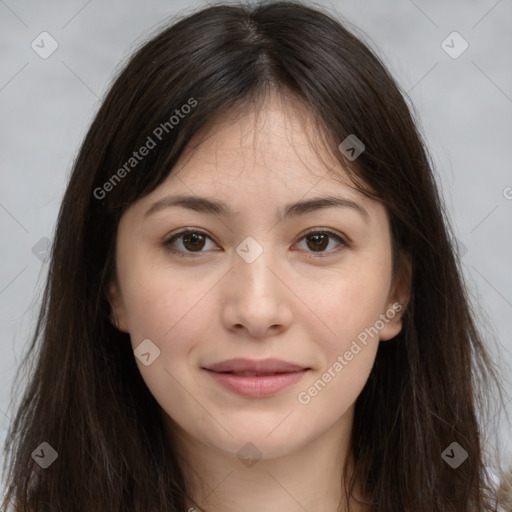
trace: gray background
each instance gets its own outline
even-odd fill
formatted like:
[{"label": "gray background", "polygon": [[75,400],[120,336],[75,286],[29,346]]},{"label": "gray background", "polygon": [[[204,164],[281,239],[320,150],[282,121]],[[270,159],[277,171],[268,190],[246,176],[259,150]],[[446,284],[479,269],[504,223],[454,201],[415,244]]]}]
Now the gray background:
[{"label": "gray background", "polygon": [[[34,324],[47,265],[43,262],[45,238],[52,239],[57,213],[74,157],[114,73],[146,35],[171,15],[204,6],[207,2],[159,1],[31,1],[0,0],[0,141],[0,222],[1,242],[0,297],[0,443],[10,420],[9,399],[14,373]],[[458,1],[385,0],[373,1],[339,0],[321,3],[363,31],[366,42],[380,55],[412,102],[436,166],[436,172],[460,246],[465,275],[475,304],[489,324],[485,327],[491,349],[506,373],[512,368],[512,276],[511,267],[512,245],[510,223],[512,216],[512,67],[509,62],[512,48],[512,0]],[[58,42],[58,48],[47,60],[40,57],[30,45],[45,30]],[[470,46],[457,58],[452,58],[440,44],[454,31],[458,31]],[[512,466],[512,441],[508,426],[502,422],[499,446],[505,461]],[[462,48],[460,39],[446,40],[453,54]]]}]

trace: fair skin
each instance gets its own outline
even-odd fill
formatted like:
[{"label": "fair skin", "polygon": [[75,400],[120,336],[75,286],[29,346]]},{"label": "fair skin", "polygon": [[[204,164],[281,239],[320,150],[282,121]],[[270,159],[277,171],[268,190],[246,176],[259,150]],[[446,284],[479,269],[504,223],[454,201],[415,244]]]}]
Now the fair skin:
[{"label": "fair skin", "polygon": [[[253,111],[218,123],[203,141],[178,162],[170,175],[159,187],[130,207],[121,218],[118,229],[116,258],[117,280],[111,283],[109,297],[121,331],[129,333],[134,350],[147,338],[160,350],[160,355],[148,366],[135,359],[142,376],[161,408],[181,459],[189,461],[184,470],[193,498],[209,511],[282,512],[344,512],[347,505],[341,491],[342,464],[348,454],[355,402],[368,379],[380,341],[390,340],[399,333],[409,294],[409,282],[392,278],[391,233],[386,208],[356,191],[338,162],[321,159],[311,147],[303,124],[308,112],[296,99],[283,104],[277,96],[270,96],[256,117]],[[270,396],[246,398],[220,385],[203,366],[235,357],[254,359],[276,358],[309,368],[300,381]],[[225,202],[235,215],[204,213],[176,205],[145,214],[155,202],[169,195],[193,195]],[[284,218],[285,204],[329,196],[345,197],[363,208],[366,214],[353,207],[327,207]],[[377,335],[369,336],[365,345],[337,371],[332,367],[366,328],[374,327],[383,314],[387,318]],[[264,251],[250,263],[235,250],[250,235],[258,244],[244,247],[254,254],[258,247]],[[183,257],[162,244],[185,227],[199,232],[194,239],[177,238],[172,245]],[[248,467],[237,454],[248,443],[257,448],[256,462]],[[318,393],[306,393],[331,368],[330,379]],[[334,236],[321,238],[321,229],[329,229],[349,243],[346,247]],[[399,302],[404,308],[390,318],[389,310]],[[353,499],[350,510],[363,511],[363,506]]]}]

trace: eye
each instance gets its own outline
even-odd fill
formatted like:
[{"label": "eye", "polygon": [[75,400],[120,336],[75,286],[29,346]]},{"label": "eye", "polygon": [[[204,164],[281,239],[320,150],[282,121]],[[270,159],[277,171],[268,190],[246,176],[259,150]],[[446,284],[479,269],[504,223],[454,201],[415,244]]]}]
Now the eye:
[{"label": "eye", "polygon": [[[211,238],[203,232],[199,230],[186,229],[175,234],[165,241],[163,245],[172,252],[180,256],[187,256],[199,252],[204,252],[201,250],[205,247],[207,239],[211,240]],[[182,246],[185,250],[175,248],[175,242],[180,240]]]},{"label": "eye", "polygon": [[300,239],[306,241],[306,245],[309,249],[313,249],[309,252],[318,253],[312,256],[313,257],[317,256],[322,257],[331,255],[334,251],[336,253],[341,250],[340,248],[327,251],[325,250],[329,245],[330,240],[336,240],[341,248],[350,246],[349,244],[344,238],[334,231],[323,229],[311,229]]},{"label": "eye", "polygon": [[[173,253],[181,257],[191,256],[194,257],[196,252],[200,255],[207,244],[207,240],[213,241],[207,234],[202,231],[194,229],[185,229],[173,235],[162,244]],[[312,250],[307,252],[318,253],[315,255],[321,257],[330,255],[333,252],[339,252],[341,249],[332,249],[328,251],[324,250],[329,246],[330,241],[333,239],[342,247],[348,247],[349,243],[344,238],[334,231],[322,229],[312,229],[302,236],[301,241],[306,239],[306,246]],[[178,240],[184,249],[175,247]]]}]

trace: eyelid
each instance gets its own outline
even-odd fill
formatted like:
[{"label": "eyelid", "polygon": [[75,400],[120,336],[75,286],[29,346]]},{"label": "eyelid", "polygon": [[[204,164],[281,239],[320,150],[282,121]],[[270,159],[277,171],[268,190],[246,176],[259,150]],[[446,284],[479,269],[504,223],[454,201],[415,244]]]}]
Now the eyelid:
[{"label": "eyelid", "polygon": [[350,245],[350,241],[348,237],[341,233],[336,230],[328,228],[323,228],[310,228],[304,232],[299,235],[299,240],[300,240],[310,233],[324,233],[329,234],[340,239],[346,246]]},{"label": "eyelid", "polygon": [[338,254],[342,249],[351,247],[352,245],[351,241],[344,235],[335,230],[328,228],[310,228],[299,235],[299,238],[297,243],[301,241],[309,234],[328,234],[333,238],[337,239],[340,244],[340,247],[324,252],[306,251],[306,257],[311,258],[319,258],[332,256]]},{"label": "eyelid", "polygon": [[[166,237],[162,244],[166,249],[179,256],[197,257],[207,251],[190,252],[178,250],[172,247],[172,242],[189,233],[196,233],[208,238],[217,245],[218,245],[214,238],[202,229],[190,227],[186,227],[174,232],[173,232]],[[337,239],[341,246],[346,248],[351,247],[352,244],[350,240],[344,235],[335,230],[329,228],[313,227],[301,233],[294,245],[303,240],[308,234],[325,234],[329,235],[333,238]],[[316,258],[321,257],[327,257],[337,253],[341,250],[338,248],[325,252],[305,251],[309,254],[305,257],[312,257]]]},{"label": "eyelid", "polygon": [[170,233],[166,237],[164,241],[164,243],[166,243],[170,242],[173,238],[177,238],[181,235],[182,235],[186,234],[190,232],[197,233],[207,236],[210,238],[213,238],[207,233],[200,228],[188,227],[188,226],[179,229]]}]

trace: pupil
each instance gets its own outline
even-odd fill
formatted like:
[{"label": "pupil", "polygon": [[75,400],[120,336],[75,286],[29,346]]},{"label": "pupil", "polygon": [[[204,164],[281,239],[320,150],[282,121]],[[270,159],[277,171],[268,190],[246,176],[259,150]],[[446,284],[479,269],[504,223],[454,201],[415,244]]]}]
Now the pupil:
[{"label": "pupil", "polygon": [[327,236],[323,234],[318,234],[316,235],[311,235],[310,239],[312,239],[316,240],[312,246],[316,249],[315,250],[319,248],[324,250],[326,246],[325,241],[327,240]]},{"label": "pupil", "polygon": [[[192,245],[192,249],[200,249],[204,246],[204,240],[202,235],[196,233],[192,233],[194,234],[185,235],[183,239],[184,244],[188,249],[187,244],[191,243],[190,244]],[[199,240],[200,243],[202,239],[203,243],[199,245],[201,246],[196,245]]]}]

